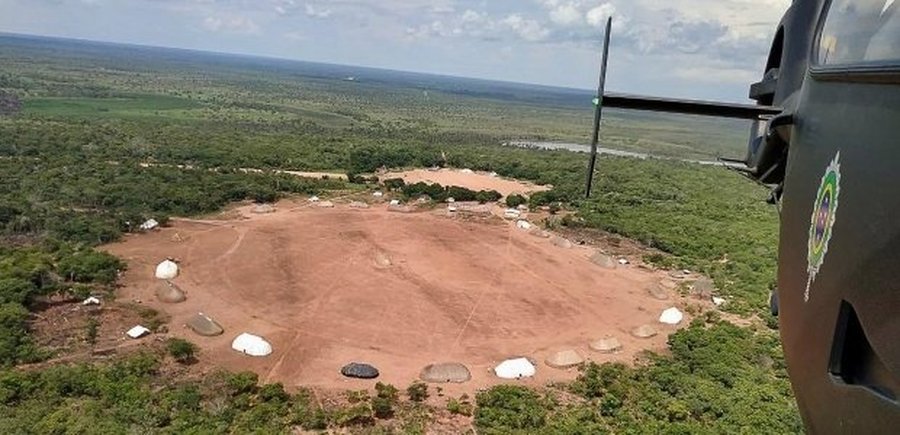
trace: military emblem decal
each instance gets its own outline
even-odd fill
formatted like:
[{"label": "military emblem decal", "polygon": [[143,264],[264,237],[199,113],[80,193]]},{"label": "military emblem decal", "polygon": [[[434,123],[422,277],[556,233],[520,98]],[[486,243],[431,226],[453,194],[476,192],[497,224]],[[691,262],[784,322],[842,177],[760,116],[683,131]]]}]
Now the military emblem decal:
[{"label": "military emblem decal", "polygon": [[808,281],[804,297],[804,301],[808,302],[810,295],[810,288],[816,277],[825,259],[832,234],[832,229],[835,221],[840,191],[840,154],[839,151],[827,168],[821,180],[815,200],[812,213],[808,244]]}]

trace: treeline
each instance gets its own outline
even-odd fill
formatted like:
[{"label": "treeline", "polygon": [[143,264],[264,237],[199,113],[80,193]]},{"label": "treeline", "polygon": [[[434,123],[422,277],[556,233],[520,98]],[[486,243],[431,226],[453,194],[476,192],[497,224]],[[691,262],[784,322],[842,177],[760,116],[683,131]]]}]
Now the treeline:
[{"label": "treeline", "polygon": [[273,173],[250,173],[233,169],[183,169],[172,167],[142,167],[136,162],[111,162],[87,159],[76,161],[43,157],[39,159],[0,159],[0,234],[11,236],[48,235],[62,240],[98,244],[115,240],[124,232],[135,231],[146,220],[152,218],[165,223],[169,216],[187,216],[216,211],[228,203],[248,199],[260,202],[271,202],[286,194],[314,194],[326,189],[343,188],[343,182],[335,180],[318,180]]},{"label": "treeline", "polygon": [[[712,318],[708,323],[703,320],[670,336],[671,356],[652,356],[634,369],[621,364],[587,364],[574,382],[538,389],[515,385],[499,385],[476,394],[473,424],[478,433],[588,434],[603,433],[798,433],[803,429],[786,378],[783,360],[772,339]],[[357,433],[424,433],[439,411],[420,402],[429,396],[429,387],[414,383],[403,393],[392,385],[377,384],[374,396],[367,391],[347,392],[345,405],[323,405],[306,389],[289,394],[281,384],[260,385],[254,373],[215,373],[191,381],[160,378],[161,355],[142,353],[108,364],[60,366],[37,371],[9,372],[0,375],[0,430],[4,433],[42,432],[161,433],[283,433],[298,429],[347,431]],[[446,409],[452,414],[470,415],[472,408],[465,398],[446,398]]]},{"label": "treeline", "polygon": [[434,183],[430,184],[422,182],[407,184],[401,179],[388,179],[383,182],[386,188],[398,191],[408,200],[426,197],[433,201],[444,202],[450,199],[463,202],[472,201],[476,201],[480,203],[497,202],[504,196],[495,190],[484,190],[476,191],[466,188],[458,186],[444,186],[438,183]]},{"label": "treeline", "polygon": [[320,431],[330,428],[355,432],[371,430],[381,433],[393,433],[399,430],[409,433],[423,433],[431,410],[421,402],[427,397],[427,386],[414,383],[403,395],[395,386],[378,383],[374,398],[366,391],[347,392],[348,405],[322,405],[312,391],[304,389],[290,394],[280,383],[260,385],[257,375],[251,372],[232,373],[215,372],[191,381],[161,378],[163,358],[159,353],[141,352],[108,364],[85,364],[52,367],[39,371],[6,372],[0,375],[0,433],[289,433],[293,429]]}]

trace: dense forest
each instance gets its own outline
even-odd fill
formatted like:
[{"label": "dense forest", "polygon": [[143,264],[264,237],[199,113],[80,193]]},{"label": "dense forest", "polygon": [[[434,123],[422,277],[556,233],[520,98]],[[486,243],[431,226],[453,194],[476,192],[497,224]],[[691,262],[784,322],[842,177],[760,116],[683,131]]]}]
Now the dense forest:
[{"label": "dense forest", "polygon": [[[509,139],[580,140],[588,113],[569,97],[523,98],[520,93],[466,94],[465,86],[381,78],[350,84],[323,68],[153,49],[134,49],[63,41],[0,37],[0,274],[0,432],[194,433],[288,432],[293,426],[315,431],[343,427],[357,433],[423,432],[438,415],[470,415],[481,433],[648,433],[797,432],[801,430],[773,320],[766,310],[768,292],[774,281],[778,215],[764,203],[767,191],[724,169],[664,159],[601,158],[593,198],[582,199],[584,155],[566,151],[544,151],[500,146]],[[483,170],[554,186],[553,190],[529,197],[532,206],[560,204],[578,216],[563,223],[576,229],[599,229],[635,239],[664,253],[647,259],[667,267],[689,268],[710,275],[729,302],[725,310],[747,318],[751,327],[738,327],[710,314],[669,338],[669,355],[646,355],[634,366],[589,364],[574,383],[538,389],[501,385],[470,397],[448,398],[446,408],[424,404],[422,386],[380,386],[373,392],[348,392],[346,404],[319,403],[308,390],[287,391],[280,385],[259,385],[255,375],[224,373],[198,381],[171,372],[166,349],[152,349],[109,362],[53,365],[37,370],[14,367],[57,357],[33,342],[29,327],[49,296],[78,299],[90,294],[113,294],[121,261],[92,248],[118,239],[151,217],[165,223],[169,217],[201,215],[240,200],[269,202],[288,195],[367,189],[368,179],[357,177],[380,168],[429,167],[434,165]],[[701,123],[685,127],[671,119],[623,115],[610,119],[608,145],[686,158],[710,157],[724,150],[715,142],[731,135],[729,128]],[[339,171],[351,175],[350,181],[303,178],[277,173],[276,169]],[[406,195],[449,195],[444,187],[405,185]],[[712,133],[703,141],[694,129],[705,127]],[[427,100],[421,91],[431,85]]]}]

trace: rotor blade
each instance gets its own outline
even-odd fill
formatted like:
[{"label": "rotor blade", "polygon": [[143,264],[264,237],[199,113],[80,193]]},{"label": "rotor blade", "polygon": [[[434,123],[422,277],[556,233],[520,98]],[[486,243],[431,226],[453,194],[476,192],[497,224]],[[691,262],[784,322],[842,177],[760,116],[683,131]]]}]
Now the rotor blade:
[{"label": "rotor blade", "polygon": [[589,199],[591,195],[593,180],[596,164],[598,148],[599,136],[604,101],[606,79],[607,75],[608,61],[611,38],[612,19],[611,15],[607,21],[605,30],[604,41],[602,50],[601,65],[597,95],[595,99],[596,104],[592,137],[591,144],[591,153],[587,171],[585,197]]},{"label": "rotor blade", "polygon": [[612,93],[605,93],[603,100],[603,106],[627,109],[668,112],[719,117],[757,120],[762,116],[770,116],[780,114],[783,109],[776,107],[747,104],[727,103],[697,100],[675,99]]}]

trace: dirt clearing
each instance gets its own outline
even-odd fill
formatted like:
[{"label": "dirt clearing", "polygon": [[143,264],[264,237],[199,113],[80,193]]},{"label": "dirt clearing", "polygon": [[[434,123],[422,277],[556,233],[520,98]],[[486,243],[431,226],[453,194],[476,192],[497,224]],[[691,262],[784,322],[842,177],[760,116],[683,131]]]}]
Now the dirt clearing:
[{"label": "dirt clearing", "polygon": [[463,187],[473,190],[495,190],[505,196],[512,194],[527,194],[535,192],[549,190],[551,186],[543,186],[528,182],[500,177],[495,174],[465,170],[441,168],[436,170],[430,169],[420,169],[398,172],[390,172],[378,175],[381,180],[400,178],[409,184],[423,182],[431,184],[436,183],[446,186],[456,186]]},{"label": "dirt clearing", "polygon": [[[415,380],[425,365],[458,361],[472,370],[471,382],[444,387],[446,392],[467,392],[500,382],[491,369],[506,358],[523,356],[539,363],[535,378],[522,382],[534,384],[575,378],[577,371],[552,369],[542,362],[560,349],[576,349],[591,361],[631,361],[641,349],[665,350],[666,336],[675,329],[656,322],[662,310],[681,303],[674,293],[667,302],[652,298],[647,291],[667,275],[637,267],[601,268],[588,260],[595,250],[581,246],[562,248],[500,219],[474,222],[451,217],[443,210],[391,214],[383,203],[361,211],[339,202],[334,209],[324,209],[299,201],[282,201],[271,214],[252,214],[252,206],[239,208],[240,220],[173,220],[171,228],[132,237],[104,248],[129,262],[119,299],[138,299],[171,315],[170,333],[190,339],[201,347],[199,368],[223,367],[233,370],[254,370],[263,381],[337,389],[370,387],[375,381],[348,380],[340,375],[341,366],[354,361],[370,363],[381,371],[379,380],[404,386]],[[163,305],[154,298],[156,263],[170,256],[180,260],[180,274],[174,281],[187,295],[186,302]],[[251,358],[230,349],[231,340],[244,331],[262,336],[272,344],[275,353],[265,358]],[[181,325],[201,311],[223,326],[226,333],[217,337],[200,337]],[[589,343],[610,335],[620,339],[624,349],[614,355],[589,350]],[[649,339],[634,338],[629,332],[643,324],[652,324],[661,334]],[[440,177],[437,182],[459,185]]]}]

